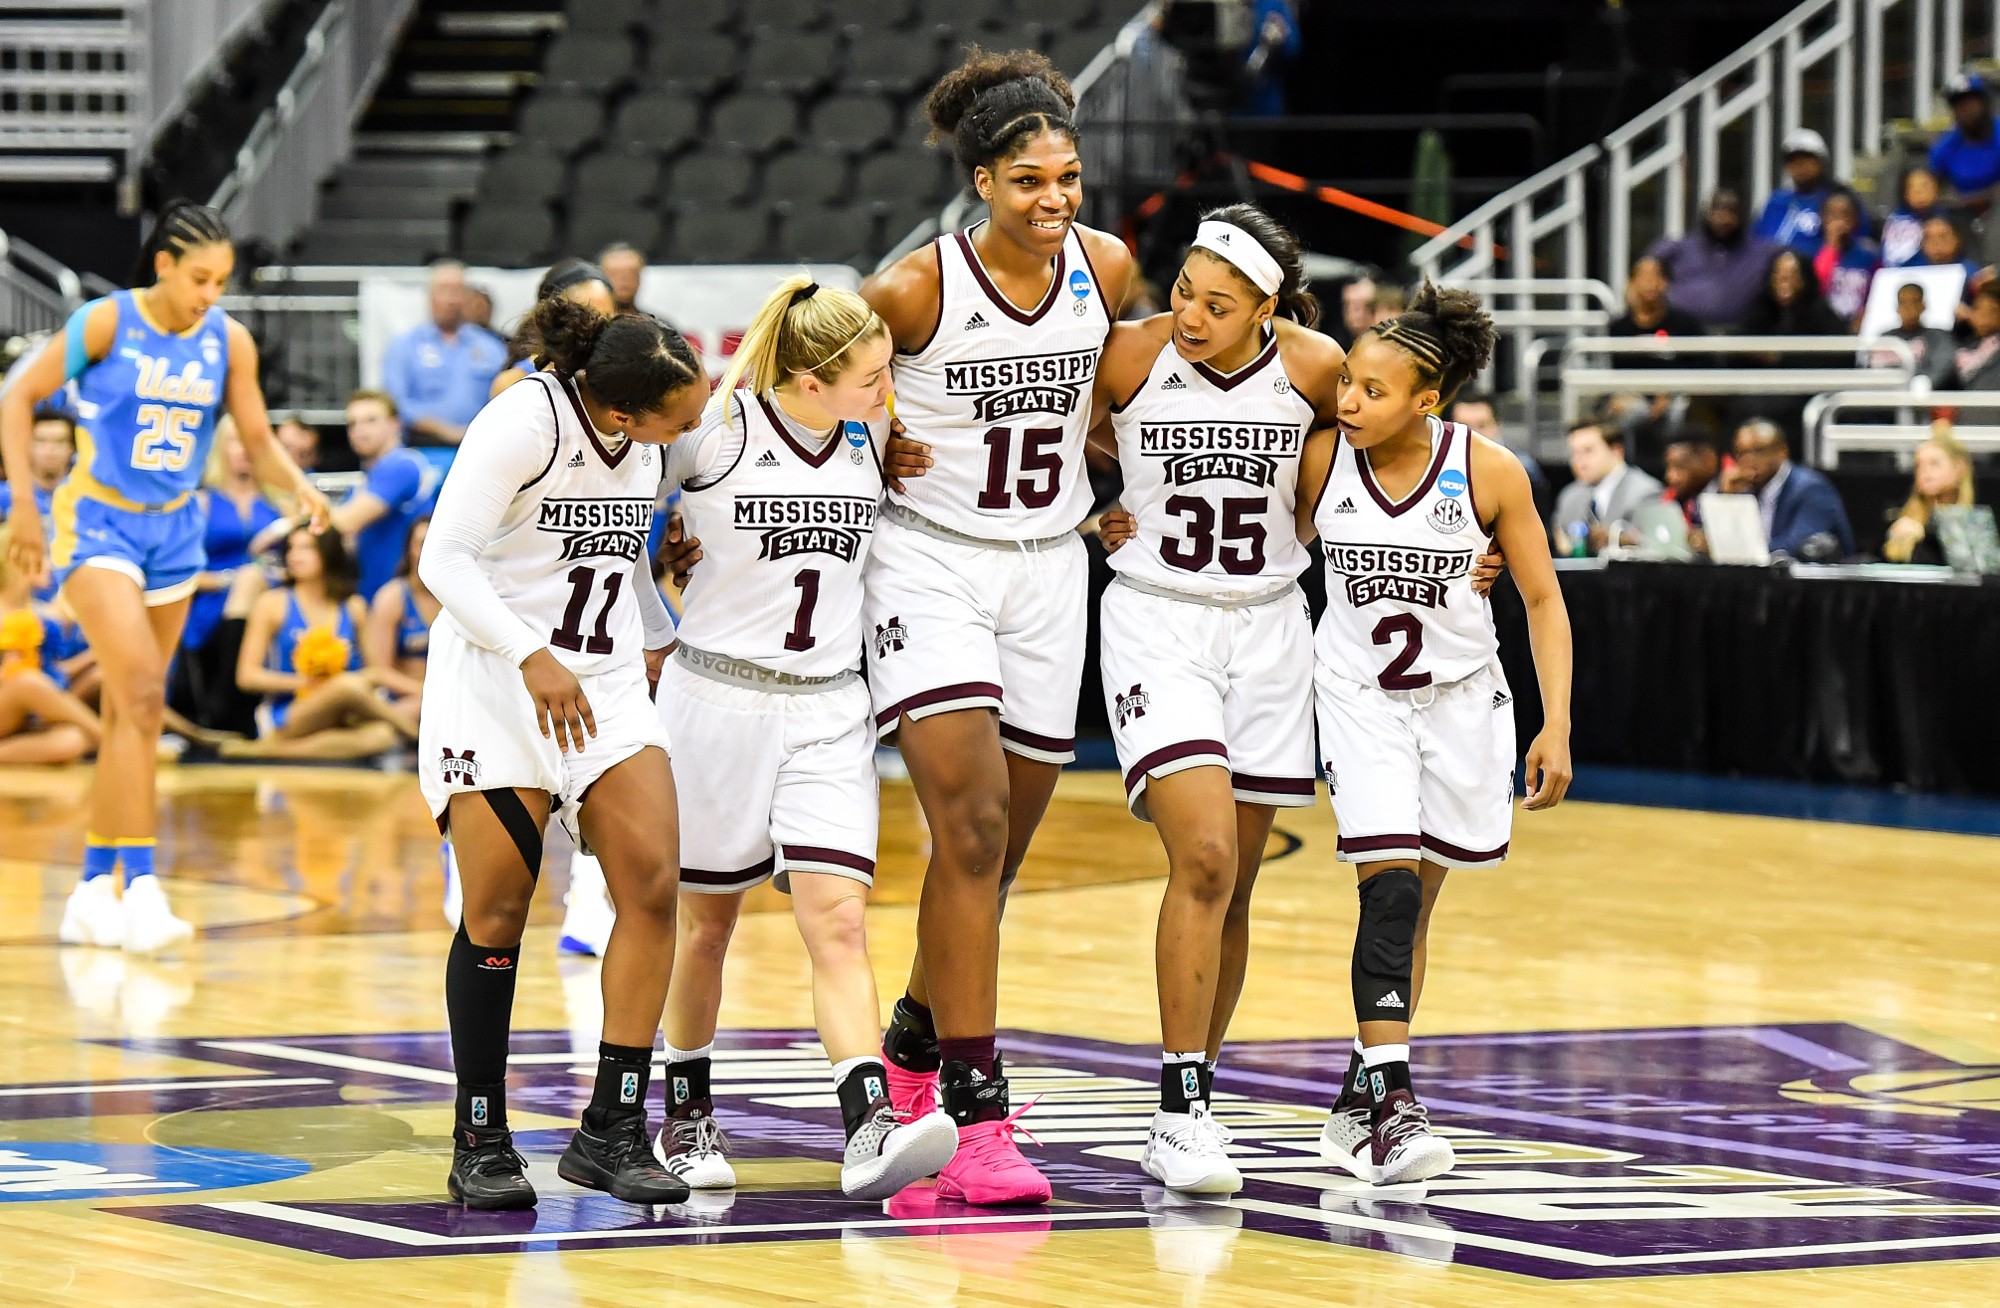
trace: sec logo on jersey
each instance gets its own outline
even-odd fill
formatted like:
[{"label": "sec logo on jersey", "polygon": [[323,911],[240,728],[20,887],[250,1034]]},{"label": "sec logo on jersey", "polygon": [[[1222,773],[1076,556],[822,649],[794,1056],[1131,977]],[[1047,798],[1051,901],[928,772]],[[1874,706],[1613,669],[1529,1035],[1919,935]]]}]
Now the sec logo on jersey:
[{"label": "sec logo on jersey", "polygon": [[1455,534],[1466,527],[1468,515],[1456,499],[1440,499],[1434,505],[1428,517],[1429,524],[1441,534]]}]

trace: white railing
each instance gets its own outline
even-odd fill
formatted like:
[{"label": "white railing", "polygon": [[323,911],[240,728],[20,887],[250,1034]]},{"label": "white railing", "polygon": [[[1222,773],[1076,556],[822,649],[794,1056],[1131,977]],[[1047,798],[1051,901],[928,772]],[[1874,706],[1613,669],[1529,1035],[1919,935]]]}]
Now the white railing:
[{"label": "white railing", "polygon": [[[1535,279],[1596,277],[1621,293],[1632,258],[1656,239],[1683,234],[1710,193],[1726,185],[1742,193],[1752,218],[1776,184],[1781,138],[1796,127],[1813,126],[1828,139],[1834,177],[1849,178],[1857,153],[1880,149],[1891,113],[1922,122],[1940,113],[1939,84],[1960,68],[1969,44],[1993,51],[2000,36],[2000,3],[1959,0],[1807,0],[1760,36],[1607,136],[1493,198],[1418,248],[1411,259],[1422,273],[1444,283],[1501,275]],[[1515,359],[1524,360],[1534,328],[1515,328]]]},{"label": "white railing", "polygon": [[[1804,410],[1802,457],[1809,463],[1828,469],[1837,467],[1841,454],[1848,451],[1886,451],[1896,453],[1906,466],[1916,447],[1933,435],[1929,411],[1940,408],[2000,411],[2000,392],[1960,391],[1935,392],[1921,389],[1906,389],[1898,391],[1843,390],[1817,396]],[[2000,424],[1976,426],[1954,425],[1954,435],[1972,454],[2000,453]],[[1842,423],[1836,420],[1842,412],[1863,411],[1865,420]],[[1876,418],[1887,410],[1895,410],[1895,421],[1883,422]]]},{"label": "white railing", "polygon": [[[1916,360],[1908,342],[1895,337],[1795,336],[1675,337],[1577,338],[1565,344],[1560,361],[1561,415],[1566,423],[1580,415],[1584,396],[1620,393],[1732,395],[1815,395],[1829,391],[1908,390],[1917,382]],[[1636,366],[1620,368],[1579,364],[1576,357],[1587,353],[1652,359],[1683,354],[1801,356],[1817,361],[1795,367],[1728,365],[1708,367]],[[1841,355],[1852,356],[1854,363],[1846,367],[1818,361]]]},{"label": "white railing", "polygon": [[68,316],[83,300],[83,284],[74,272],[34,246],[0,232],[0,335],[54,330],[62,326]]}]

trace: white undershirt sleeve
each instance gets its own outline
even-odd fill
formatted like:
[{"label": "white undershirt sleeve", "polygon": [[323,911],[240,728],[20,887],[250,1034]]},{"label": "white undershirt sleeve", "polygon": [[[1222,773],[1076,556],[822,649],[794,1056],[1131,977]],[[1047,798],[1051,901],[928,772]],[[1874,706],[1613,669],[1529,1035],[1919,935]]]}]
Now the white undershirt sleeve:
[{"label": "white undershirt sleeve", "polygon": [[470,424],[439,495],[418,567],[419,576],[460,628],[474,643],[498,653],[515,666],[546,645],[546,634],[530,627],[502,601],[480,563],[481,557],[517,492],[549,470],[557,438],[554,417],[540,386],[514,386],[487,404]]}]

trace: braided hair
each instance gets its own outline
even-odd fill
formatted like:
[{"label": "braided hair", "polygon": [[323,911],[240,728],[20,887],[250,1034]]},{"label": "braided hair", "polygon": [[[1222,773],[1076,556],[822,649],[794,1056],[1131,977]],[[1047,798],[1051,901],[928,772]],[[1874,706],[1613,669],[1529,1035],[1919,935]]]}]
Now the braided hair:
[{"label": "braided hair", "polygon": [[631,312],[608,318],[558,293],[535,304],[524,324],[522,333],[534,356],[547,361],[561,377],[584,375],[580,384],[590,397],[610,408],[634,415],[661,412],[669,396],[694,383],[706,385],[706,375],[689,345],[679,332],[647,314]]},{"label": "braided hair", "polygon": [[157,280],[156,256],[164,251],[177,261],[193,248],[216,243],[231,243],[233,238],[220,211],[184,198],[178,198],[168,202],[160,211],[141,246],[130,284],[135,288],[150,286]]},{"label": "braided hair", "polygon": [[947,144],[969,180],[979,167],[992,169],[1037,134],[1054,131],[1075,143],[1080,136],[1073,115],[1076,99],[1069,83],[1044,54],[1031,50],[989,52],[976,45],[969,48],[964,63],[941,78],[926,99],[924,109],[931,126],[929,144]]},{"label": "braided hair", "polygon": [[1460,288],[1440,288],[1427,279],[1405,312],[1368,330],[1384,342],[1397,346],[1412,359],[1421,385],[1437,387],[1441,405],[1448,404],[1464,384],[1486,367],[1498,339],[1491,320],[1476,294]]}]

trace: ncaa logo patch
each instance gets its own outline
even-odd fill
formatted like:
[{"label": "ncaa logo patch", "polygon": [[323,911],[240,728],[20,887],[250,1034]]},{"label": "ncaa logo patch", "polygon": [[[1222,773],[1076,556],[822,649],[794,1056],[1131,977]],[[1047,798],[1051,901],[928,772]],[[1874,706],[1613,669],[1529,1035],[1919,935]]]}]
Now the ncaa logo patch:
[{"label": "ncaa logo patch", "polygon": [[1428,517],[1429,525],[1442,534],[1455,534],[1465,529],[1470,517],[1456,499],[1441,499],[1435,503]]},{"label": "ncaa logo patch", "polygon": [[1456,469],[1447,469],[1439,477],[1436,484],[1439,491],[1445,496],[1455,498],[1466,493],[1468,486],[1467,478],[1464,473]]},{"label": "ncaa logo patch", "polygon": [[1073,310],[1076,316],[1083,316],[1087,311],[1091,288],[1089,276],[1083,269],[1072,270],[1068,280],[1069,289],[1075,298]]}]

